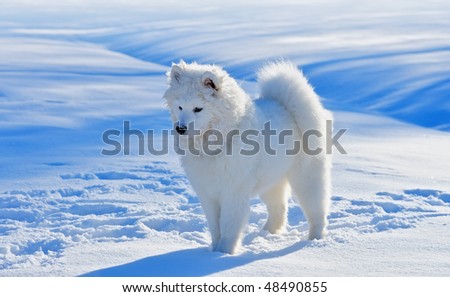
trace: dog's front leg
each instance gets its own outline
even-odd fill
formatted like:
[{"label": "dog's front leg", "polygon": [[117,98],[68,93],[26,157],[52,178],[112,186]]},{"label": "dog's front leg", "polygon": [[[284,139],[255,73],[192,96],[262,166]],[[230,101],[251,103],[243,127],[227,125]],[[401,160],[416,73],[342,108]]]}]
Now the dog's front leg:
[{"label": "dog's front leg", "polygon": [[220,208],[219,201],[215,199],[201,199],[202,207],[207,219],[209,230],[211,235],[212,243],[211,247],[214,252],[217,248],[221,235],[220,230]]},{"label": "dog's front leg", "polygon": [[241,197],[237,199],[234,197],[228,197],[228,199],[221,200],[220,211],[220,232],[221,236],[218,244],[216,250],[223,253],[234,254],[240,245],[241,238],[248,219],[249,207],[248,200]]}]

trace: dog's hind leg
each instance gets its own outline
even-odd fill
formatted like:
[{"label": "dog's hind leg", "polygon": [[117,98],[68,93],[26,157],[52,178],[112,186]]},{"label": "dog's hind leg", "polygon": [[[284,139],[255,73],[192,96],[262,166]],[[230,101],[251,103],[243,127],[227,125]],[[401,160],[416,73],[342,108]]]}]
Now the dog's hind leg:
[{"label": "dog's hind leg", "polygon": [[320,239],[325,236],[325,229],[327,225],[327,217],[329,209],[330,199],[330,168],[325,159],[309,156],[291,170],[289,177],[289,182],[293,192],[299,203],[308,222],[309,228],[309,240]]},{"label": "dog's hind leg", "polygon": [[287,201],[290,190],[288,185],[287,180],[283,179],[282,181],[277,184],[267,191],[261,194],[262,201],[266,204],[268,212],[268,217],[263,229],[273,234],[277,234],[282,233],[285,229],[286,222],[287,218],[287,208],[288,210]]}]

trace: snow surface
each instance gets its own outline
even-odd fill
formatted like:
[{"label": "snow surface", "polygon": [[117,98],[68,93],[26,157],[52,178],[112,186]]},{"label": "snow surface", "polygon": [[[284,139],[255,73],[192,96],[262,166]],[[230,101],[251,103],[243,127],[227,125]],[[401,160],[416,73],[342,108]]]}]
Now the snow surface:
[{"label": "snow surface", "polygon": [[[254,1],[238,2],[171,1],[159,3],[112,1],[69,1],[50,4],[44,1],[4,0],[0,17],[0,276],[303,276],[450,276],[450,138],[448,132],[450,128],[450,3],[446,1],[309,1]],[[274,236],[261,231],[266,217],[265,206],[256,198],[251,201],[251,213],[241,255],[230,256],[210,252],[207,247],[210,241],[202,209],[173,152],[164,156],[136,156],[102,156],[102,132],[108,129],[122,129],[123,121],[130,120],[133,129],[158,131],[172,127],[161,97],[166,87],[164,74],[172,62],[180,60],[222,64],[252,95],[257,96],[254,73],[266,60],[289,58],[301,67],[336,118],[335,129],[349,129],[341,139],[347,155],[334,154],[333,193],[328,239],[308,242],[306,219],[295,203],[290,202],[287,233]]]}]

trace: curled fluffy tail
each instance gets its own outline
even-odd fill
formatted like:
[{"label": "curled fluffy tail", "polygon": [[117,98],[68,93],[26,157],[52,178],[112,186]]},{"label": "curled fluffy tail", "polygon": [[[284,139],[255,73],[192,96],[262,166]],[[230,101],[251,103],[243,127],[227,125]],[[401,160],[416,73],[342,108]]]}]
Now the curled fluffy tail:
[{"label": "curled fluffy tail", "polygon": [[272,63],[267,65],[258,72],[258,80],[261,90],[261,97],[278,101],[285,107],[292,116],[300,130],[303,131],[314,129],[320,131],[325,135],[326,120],[332,120],[331,113],[324,109],[317,95],[302,73],[298,70],[296,66],[291,63],[282,61],[284,62]]}]

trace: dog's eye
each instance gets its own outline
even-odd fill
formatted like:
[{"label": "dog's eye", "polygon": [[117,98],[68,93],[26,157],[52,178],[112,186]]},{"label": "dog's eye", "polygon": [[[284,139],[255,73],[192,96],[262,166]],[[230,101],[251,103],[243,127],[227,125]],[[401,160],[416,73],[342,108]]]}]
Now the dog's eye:
[{"label": "dog's eye", "polygon": [[180,106],[178,107],[181,112],[182,108],[182,107]]},{"label": "dog's eye", "polygon": [[197,113],[203,110],[203,108],[199,108],[197,107],[192,110],[194,111],[192,112]]}]

